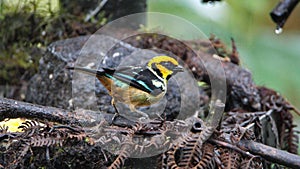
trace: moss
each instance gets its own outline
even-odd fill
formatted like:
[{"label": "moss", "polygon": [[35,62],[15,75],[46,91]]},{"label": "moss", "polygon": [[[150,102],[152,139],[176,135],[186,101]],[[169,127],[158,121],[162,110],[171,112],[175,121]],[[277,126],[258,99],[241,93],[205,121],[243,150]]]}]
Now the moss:
[{"label": "moss", "polygon": [[[39,60],[46,48],[46,46],[55,41],[81,35],[92,34],[101,25],[107,23],[103,15],[99,16],[98,22],[84,22],[84,14],[78,14],[76,15],[68,13],[63,9],[57,9],[58,7],[57,1],[31,0],[17,0],[13,1],[0,1],[0,64],[1,68],[0,73],[0,85],[10,84],[11,85],[15,85],[19,84],[20,79],[27,80],[37,71]],[[56,5],[56,9],[52,7]]]}]

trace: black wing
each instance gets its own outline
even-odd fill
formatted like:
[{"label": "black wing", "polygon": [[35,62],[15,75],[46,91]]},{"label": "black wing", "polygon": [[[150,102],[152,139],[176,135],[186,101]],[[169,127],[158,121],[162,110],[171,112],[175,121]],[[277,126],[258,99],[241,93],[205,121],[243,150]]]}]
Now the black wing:
[{"label": "black wing", "polygon": [[119,80],[120,82],[124,83],[153,95],[157,95],[161,93],[164,89],[163,86],[156,86],[154,85],[152,80],[155,79],[163,84],[164,82],[159,79],[149,70],[145,68],[139,67],[123,67],[121,68],[116,70],[112,69],[104,68],[105,74],[108,77],[114,80],[115,79]]}]

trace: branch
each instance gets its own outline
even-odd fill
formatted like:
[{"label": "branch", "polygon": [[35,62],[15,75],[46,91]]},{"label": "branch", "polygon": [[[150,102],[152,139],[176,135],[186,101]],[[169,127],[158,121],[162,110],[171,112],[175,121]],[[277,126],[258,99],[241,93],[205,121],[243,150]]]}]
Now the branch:
[{"label": "branch", "polygon": [[64,123],[76,123],[77,119],[68,116],[71,114],[69,111],[62,109],[52,107],[48,107],[19,101],[13,100],[12,99],[0,98],[0,119],[1,121],[5,119],[6,118],[23,118],[36,119],[47,120],[55,122]]},{"label": "branch", "polygon": [[271,162],[283,165],[288,167],[295,168],[300,168],[300,156],[281,150],[275,148],[259,143],[249,140],[242,140],[238,142],[238,146],[242,149],[256,155],[259,155],[265,159]]},{"label": "branch", "polygon": [[286,21],[295,7],[299,2],[299,0],[282,0],[284,1],[280,1],[277,5],[270,13],[270,15],[273,21],[277,24],[278,28],[282,28],[284,25]]},{"label": "branch", "polygon": [[263,158],[268,161],[289,167],[294,168],[300,168],[300,156],[293,154],[289,153],[289,152],[277,149],[257,142],[250,140],[240,140],[237,144],[237,146],[226,142],[211,138],[208,141],[208,142],[224,147],[231,149],[240,153],[245,156],[253,157],[257,157],[253,155],[253,154],[261,156]]},{"label": "branch", "polygon": [[134,122],[131,121],[122,117],[116,117],[113,122],[112,122],[113,114],[103,113],[96,112],[88,110],[77,110],[74,112],[63,109],[53,107],[45,106],[38,105],[4,98],[0,98],[0,122],[6,118],[21,118],[34,119],[47,120],[64,124],[73,124],[78,125],[83,124],[86,126],[91,126],[95,124],[100,123],[100,121],[105,120],[109,123],[119,126],[133,126]]},{"label": "branch", "polygon": [[234,145],[233,144],[222,141],[216,139],[210,138],[208,141],[208,142],[218,145],[228,148],[240,153],[245,156],[250,156],[248,157],[254,158],[255,156],[249,153],[248,153],[245,151]]}]

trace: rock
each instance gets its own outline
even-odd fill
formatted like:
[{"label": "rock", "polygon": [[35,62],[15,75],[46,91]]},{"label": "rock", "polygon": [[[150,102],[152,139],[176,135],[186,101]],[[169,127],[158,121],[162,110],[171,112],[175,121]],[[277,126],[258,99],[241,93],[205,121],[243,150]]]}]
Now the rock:
[{"label": "rock", "polygon": [[84,36],[71,39],[63,40],[55,42],[49,45],[45,54],[40,60],[39,71],[36,75],[33,76],[29,83],[28,88],[26,95],[26,101],[37,104],[48,106],[54,106],[54,107],[70,109],[71,105],[69,102],[72,96],[71,83],[70,79],[71,77],[67,70],[64,69],[67,63],[75,61],[79,55],[80,50],[85,42],[86,42],[89,36]]},{"label": "rock", "polygon": [[[32,77],[28,86],[28,91],[26,95],[26,101],[29,102],[47,106],[52,106],[60,108],[69,109],[82,108],[86,109],[99,110],[102,112],[114,113],[114,109],[111,105],[111,98],[104,87],[92,76],[88,76],[85,74],[75,72],[65,69],[66,65],[87,66],[95,69],[98,67],[111,67],[115,68],[119,66],[138,65],[144,65],[150,58],[159,54],[164,54],[148,50],[135,48],[130,45],[107,36],[101,35],[95,35],[91,36],[85,36],[54,42],[47,49],[47,53],[40,59],[39,73]],[[176,76],[170,80],[166,97],[163,101],[148,108],[140,108],[144,111],[151,114],[156,117],[157,112],[162,112],[166,109],[166,114],[169,119],[175,118],[180,111],[189,112],[195,112],[190,109],[195,110],[198,104],[196,99],[190,99],[196,95],[188,91],[195,87],[195,83],[187,82],[187,71],[185,74]],[[118,105],[118,108],[124,108],[124,105]],[[183,88],[182,85],[189,85]],[[183,97],[185,102],[181,102]]]}]

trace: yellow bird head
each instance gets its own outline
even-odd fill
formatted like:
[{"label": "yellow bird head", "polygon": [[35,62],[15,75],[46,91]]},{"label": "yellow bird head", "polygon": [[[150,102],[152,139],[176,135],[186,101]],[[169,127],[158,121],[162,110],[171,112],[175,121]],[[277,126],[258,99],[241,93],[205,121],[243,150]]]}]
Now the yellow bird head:
[{"label": "yellow bird head", "polygon": [[171,76],[176,74],[177,72],[181,72],[183,71],[183,67],[179,65],[178,61],[171,57],[167,56],[157,56],[155,57],[154,57],[148,62],[147,67],[151,70],[155,72],[156,74],[164,79],[168,80]]}]

